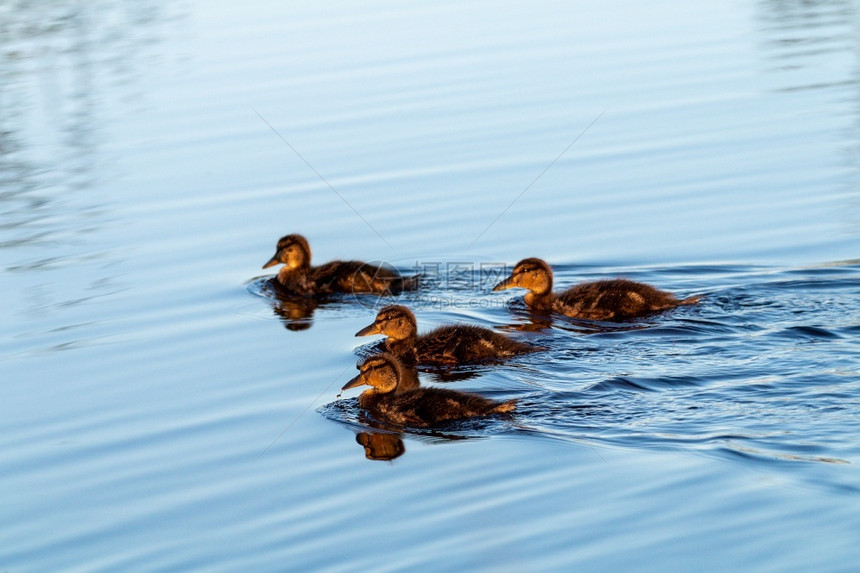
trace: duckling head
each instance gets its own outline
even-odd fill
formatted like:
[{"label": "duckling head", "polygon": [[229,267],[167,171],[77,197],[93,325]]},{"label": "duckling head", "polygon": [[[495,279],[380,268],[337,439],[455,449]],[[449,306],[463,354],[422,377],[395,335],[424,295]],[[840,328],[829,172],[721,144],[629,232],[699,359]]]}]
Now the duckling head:
[{"label": "duckling head", "polygon": [[387,336],[394,340],[401,340],[406,339],[417,334],[417,323],[414,314],[407,307],[400,305],[388,305],[379,311],[374,322],[357,332],[355,336],[365,336],[378,334],[382,334]]},{"label": "duckling head", "polygon": [[284,264],[286,268],[293,269],[306,268],[310,266],[311,256],[311,250],[308,241],[302,236],[298,234],[291,234],[283,237],[278,241],[276,253],[262,268],[265,269],[278,264]]},{"label": "duckling head", "polygon": [[344,385],[342,391],[362,385],[369,385],[376,393],[384,394],[396,391],[402,375],[402,366],[396,357],[387,353],[381,353],[369,357],[356,365],[360,373]]},{"label": "duckling head", "polygon": [[553,277],[551,268],[544,260],[537,258],[528,258],[520,261],[516,264],[510,276],[495,286],[492,291],[499,291],[516,287],[528,289],[532,294],[540,296],[551,292],[552,288]]}]

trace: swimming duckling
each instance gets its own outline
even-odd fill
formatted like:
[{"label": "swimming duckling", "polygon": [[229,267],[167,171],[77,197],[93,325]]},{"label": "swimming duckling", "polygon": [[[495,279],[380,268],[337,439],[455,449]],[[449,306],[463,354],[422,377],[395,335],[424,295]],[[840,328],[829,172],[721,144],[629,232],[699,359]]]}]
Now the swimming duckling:
[{"label": "swimming duckling", "polygon": [[389,305],[380,310],[373,324],[361,329],[355,336],[364,336],[382,334],[387,336],[384,342],[385,349],[399,358],[404,364],[449,365],[490,361],[541,350],[541,348],[517,341],[488,329],[473,325],[450,325],[442,326],[422,335],[418,336],[416,319],[412,311],[401,305]]},{"label": "swimming duckling", "polygon": [[517,263],[510,277],[502,281],[494,287],[494,291],[517,287],[530,290],[523,299],[530,309],[540,312],[557,312],[573,318],[608,321],[621,321],[673,308],[677,306],[695,304],[700,300],[697,295],[680,300],[670,293],[659,290],[649,285],[624,279],[603,280],[578,284],[559,294],[552,293],[553,276],[551,267],[543,260],[536,258],[526,258]]},{"label": "swimming duckling", "polygon": [[358,261],[332,261],[319,266],[311,266],[311,250],[308,242],[302,235],[291,234],[283,237],[278,241],[276,253],[262,268],[265,269],[278,264],[284,264],[275,280],[277,286],[293,294],[307,295],[325,295],[335,293],[359,293],[398,294],[402,291],[417,288],[417,277],[403,277],[394,270]]},{"label": "swimming duckling", "polygon": [[342,391],[362,385],[372,386],[358,397],[359,406],[381,421],[402,426],[425,427],[437,425],[442,422],[472,418],[510,412],[515,408],[516,400],[499,402],[476,395],[442,388],[416,388],[405,391],[397,392],[402,376],[403,367],[400,362],[393,354],[382,353],[368,358],[358,364],[359,374],[343,386]]}]

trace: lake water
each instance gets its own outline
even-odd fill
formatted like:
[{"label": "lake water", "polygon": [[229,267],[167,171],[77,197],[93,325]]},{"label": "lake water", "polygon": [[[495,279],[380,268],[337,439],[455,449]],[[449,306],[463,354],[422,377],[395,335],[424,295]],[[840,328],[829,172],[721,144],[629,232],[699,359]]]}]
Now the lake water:
[{"label": "lake water", "polygon": [[[528,6],[479,2],[324,4],[71,1],[0,4],[0,263],[0,571],[307,570],[854,570],[860,556],[860,55],[857,1],[603,2],[584,7],[558,1]],[[421,330],[452,322],[476,322],[548,348],[505,365],[422,375],[422,382],[521,401],[514,417],[454,424],[433,430],[380,435],[363,425],[354,392],[335,398],[370,341],[354,337],[382,301],[370,296],[328,303],[301,317],[266,292],[262,270],[280,236],[296,231],[309,237],[317,263],[337,258],[382,261],[433,277],[424,290],[401,300],[415,309]],[[683,295],[703,294],[703,303],[625,325],[538,320],[524,309],[520,291],[488,292],[493,279],[528,255],[553,263],[558,289],[591,278],[625,276]]]}]

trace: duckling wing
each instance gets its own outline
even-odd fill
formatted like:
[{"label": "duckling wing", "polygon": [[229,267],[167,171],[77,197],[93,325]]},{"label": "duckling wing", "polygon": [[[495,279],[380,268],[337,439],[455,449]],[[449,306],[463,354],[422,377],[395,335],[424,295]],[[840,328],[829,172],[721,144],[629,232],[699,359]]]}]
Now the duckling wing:
[{"label": "duckling wing", "polygon": [[432,406],[424,400],[425,389],[416,389],[401,393],[380,395],[371,403],[366,404],[368,410],[381,421],[403,426],[426,427],[433,424]]},{"label": "duckling wing", "polygon": [[433,419],[435,423],[451,420],[455,420],[486,416],[495,413],[509,412],[513,409],[514,401],[507,403],[501,403],[476,394],[461,392],[445,388],[427,388],[423,390],[425,395],[422,402]]},{"label": "duckling wing", "polygon": [[394,340],[387,337],[384,341],[384,350],[393,354],[399,359],[404,366],[415,367],[419,362],[416,348],[410,340]]},{"label": "duckling wing", "polygon": [[308,297],[315,294],[316,286],[312,278],[303,270],[294,270],[284,267],[279,272],[276,278],[271,282],[279,298],[284,297]]},{"label": "duckling wing", "polygon": [[469,347],[474,353],[482,352],[488,357],[506,357],[533,352],[541,349],[541,348],[515,340],[503,334],[485,328],[470,325],[463,327],[467,329],[463,338],[470,342]]},{"label": "duckling wing", "polygon": [[443,326],[417,338],[415,349],[419,363],[427,364],[450,365],[457,364],[460,360],[460,347],[462,343],[460,339],[460,333],[457,326]]},{"label": "duckling wing", "polygon": [[361,263],[353,261],[332,261],[312,268],[309,274],[309,278],[314,282],[317,294],[329,294],[337,292],[364,292],[362,291],[357,291],[351,288],[355,281],[355,276],[360,270]]},{"label": "duckling wing", "polygon": [[657,289],[649,285],[624,279],[614,279],[583,283],[572,287],[556,297],[555,310],[572,317],[594,320],[622,320],[644,315],[676,306],[680,302],[671,294]]},{"label": "duckling wing", "polygon": [[333,261],[314,268],[312,271],[314,280],[319,290],[326,292],[372,293],[386,293],[395,294],[403,290],[403,277],[395,270],[359,261]]},{"label": "duckling wing", "polygon": [[390,395],[377,401],[375,414],[387,421],[403,425],[417,427],[425,427],[437,425],[443,422],[484,416],[496,413],[510,412],[514,406],[514,401],[501,403],[473,394],[440,388],[421,388],[400,394]]},{"label": "duckling wing", "polygon": [[418,338],[417,348],[419,359],[425,363],[454,364],[484,361],[496,358],[508,357],[537,350],[536,347],[516,341],[501,334],[485,328],[473,325],[451,325],[438,328]]}]

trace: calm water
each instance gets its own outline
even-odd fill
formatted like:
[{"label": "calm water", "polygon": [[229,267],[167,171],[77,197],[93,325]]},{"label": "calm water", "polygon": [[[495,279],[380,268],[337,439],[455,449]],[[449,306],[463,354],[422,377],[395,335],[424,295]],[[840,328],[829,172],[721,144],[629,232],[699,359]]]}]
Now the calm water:
[{"label": "calm water", "polygon": [[[487,3],[285,5],[281,2],[221,3],[0,3],[0,436],[0,571],[235,570],[643,569],[853,570],[860,556],[860,98],[857,2],[664,2],[658,7],[620,0],[582,8],[558,2],[528,8]],[[334,398],[372,341],[353,337],[382,302],[372,297],[342,300],[302,313],[266,293],[261,267],[286,232],[307,234],[317,262],[337,258],[379,260],[435,278],[425,291],[402,300],[416,309],[421,330],[456,321],[479,323],[548,348],[499,367],[422,373],[423,382],[521,401],[515,417],[456,424],[430,431],[382,434],[363,424],[353,392]],[[626,325],[537,320],[524,309],[519,291],[487,292],[503,268],[529,255],[553,262],[559,288],[588,278],[626,276],[684,295],[704,294],[703,303]]]}]

